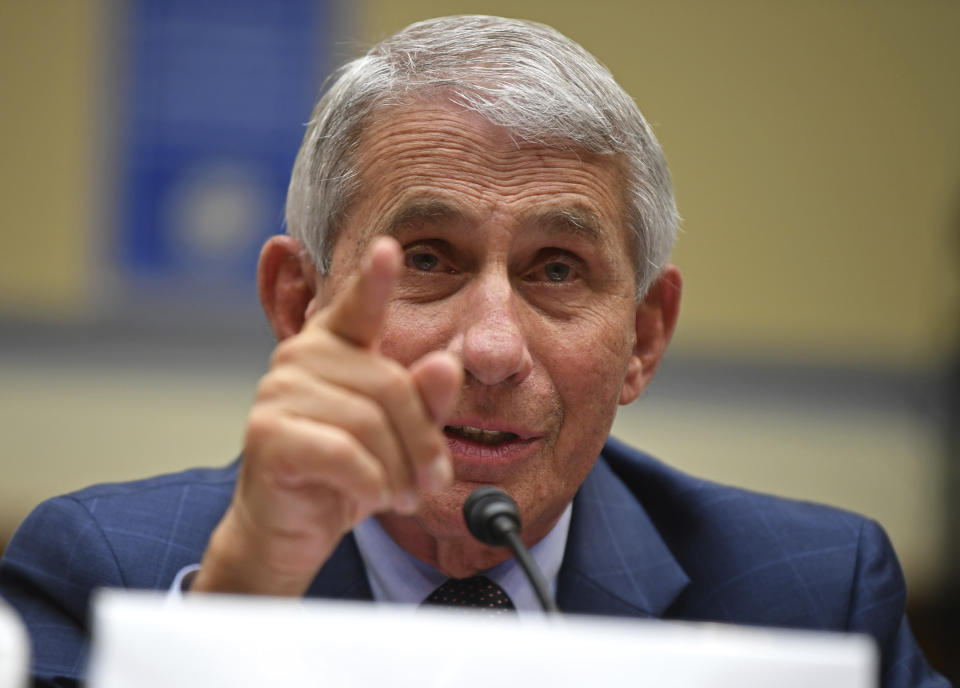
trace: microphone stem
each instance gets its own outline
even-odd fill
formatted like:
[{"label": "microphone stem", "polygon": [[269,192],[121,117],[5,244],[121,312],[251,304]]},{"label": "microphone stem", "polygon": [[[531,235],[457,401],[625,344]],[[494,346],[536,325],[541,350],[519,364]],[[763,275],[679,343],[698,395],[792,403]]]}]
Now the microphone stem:
[{"label": "microphone stem", "polygon": [[503,534],[509,547],[526,573],[545,612],[550,613],[558,613],[558,609],[552,597],[549,587],[532,556],[520,538],[517,530],[511,529]]}]

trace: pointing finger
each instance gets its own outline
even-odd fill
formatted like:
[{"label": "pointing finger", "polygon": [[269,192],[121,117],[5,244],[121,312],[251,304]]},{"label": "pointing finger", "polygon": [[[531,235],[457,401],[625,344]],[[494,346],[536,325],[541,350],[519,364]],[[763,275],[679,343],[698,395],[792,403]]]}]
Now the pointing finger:
[{"label": "pointing finger", "polygon": [[336,335],[358,346],[369,347],[375,342],[383,326],[387,307],[402,260],[402,252],[396,241],[387,237],[380,237],[371,244],[364,258],[358,275],[350,280],[341,292],[334,297],[330,307],[321,312],[316,321]]}]

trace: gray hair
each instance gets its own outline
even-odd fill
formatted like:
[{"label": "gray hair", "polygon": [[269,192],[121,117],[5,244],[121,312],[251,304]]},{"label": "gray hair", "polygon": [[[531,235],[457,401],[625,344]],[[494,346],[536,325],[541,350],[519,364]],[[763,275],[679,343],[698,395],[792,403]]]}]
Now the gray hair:
[{"label": "gray hair", "polygon": [[365,55],[347,63],[330,77],[329,87],[315,107],[293,169],[286,202],[286,223],[289,234],[299,241],[321,274],[329,272],[337,229],[358,188],[357,160],[359,134],[372,115],[384,108],[439,93],[460,106],[477,113],[495,125],[504,126],[515,138],[556,148],[561,147],[622,156],[626,163],[625,189],[628,225],[633,232],[638,297],[642,296],[668,260],[677,232],[678,217],[666,162],[656,138],[633,100],[616,82],[608,70],[579,45],[546,25],[528,21],[482,16],[452,16],[415,23],[374,46]]}]

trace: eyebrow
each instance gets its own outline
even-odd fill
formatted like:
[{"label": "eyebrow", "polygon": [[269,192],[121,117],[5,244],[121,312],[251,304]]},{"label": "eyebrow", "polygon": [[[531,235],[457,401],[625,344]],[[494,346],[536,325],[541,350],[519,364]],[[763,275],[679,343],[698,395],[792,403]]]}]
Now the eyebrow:
[{"label": "eyebrow", "polygon": [[587,207],[578,206],[549,209],[532,213],[528,219],[551,231],[563,234],[571,234],[581,236],[593,242],[601,242],[605,240],[604,225],[597,213]]},{"label": "eyebrow", "polygon": [[448,201],[440,198],[417,198],[402,204],[394,213],[389,216],[384,224],[384,233],[390,236],[396,236],[402,228],[422,222],[443,222],[465,218],[465,213]]},{"label": "eyebrow", "polygon": [[[580,236],[594,243],[602,243],[607,239],[603,222],[598,214],[591,209],[578,204],[573,206],[531,210],[521,220],[522,224],[536,225],[553,234]],[[470,219],[469,214],[455,204],[443,198],[437,197],[416,197],[400,205],[385,221],[382,230],[386,235],[396,237],[403,228],[419,223],[439,223]]]}]

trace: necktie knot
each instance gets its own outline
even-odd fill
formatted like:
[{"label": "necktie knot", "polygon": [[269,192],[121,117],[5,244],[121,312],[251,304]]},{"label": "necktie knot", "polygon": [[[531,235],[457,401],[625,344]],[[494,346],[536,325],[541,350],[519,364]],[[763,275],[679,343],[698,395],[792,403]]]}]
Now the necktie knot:
[{"label": "necktie knot", "polygon": [[423,605],[434,605],[451,607],[474,608],[497,614],[516,609],[509,597],[500,586],[485,576],[474,576],[466,579],[449,579],[439,587],[424,601]]}]

